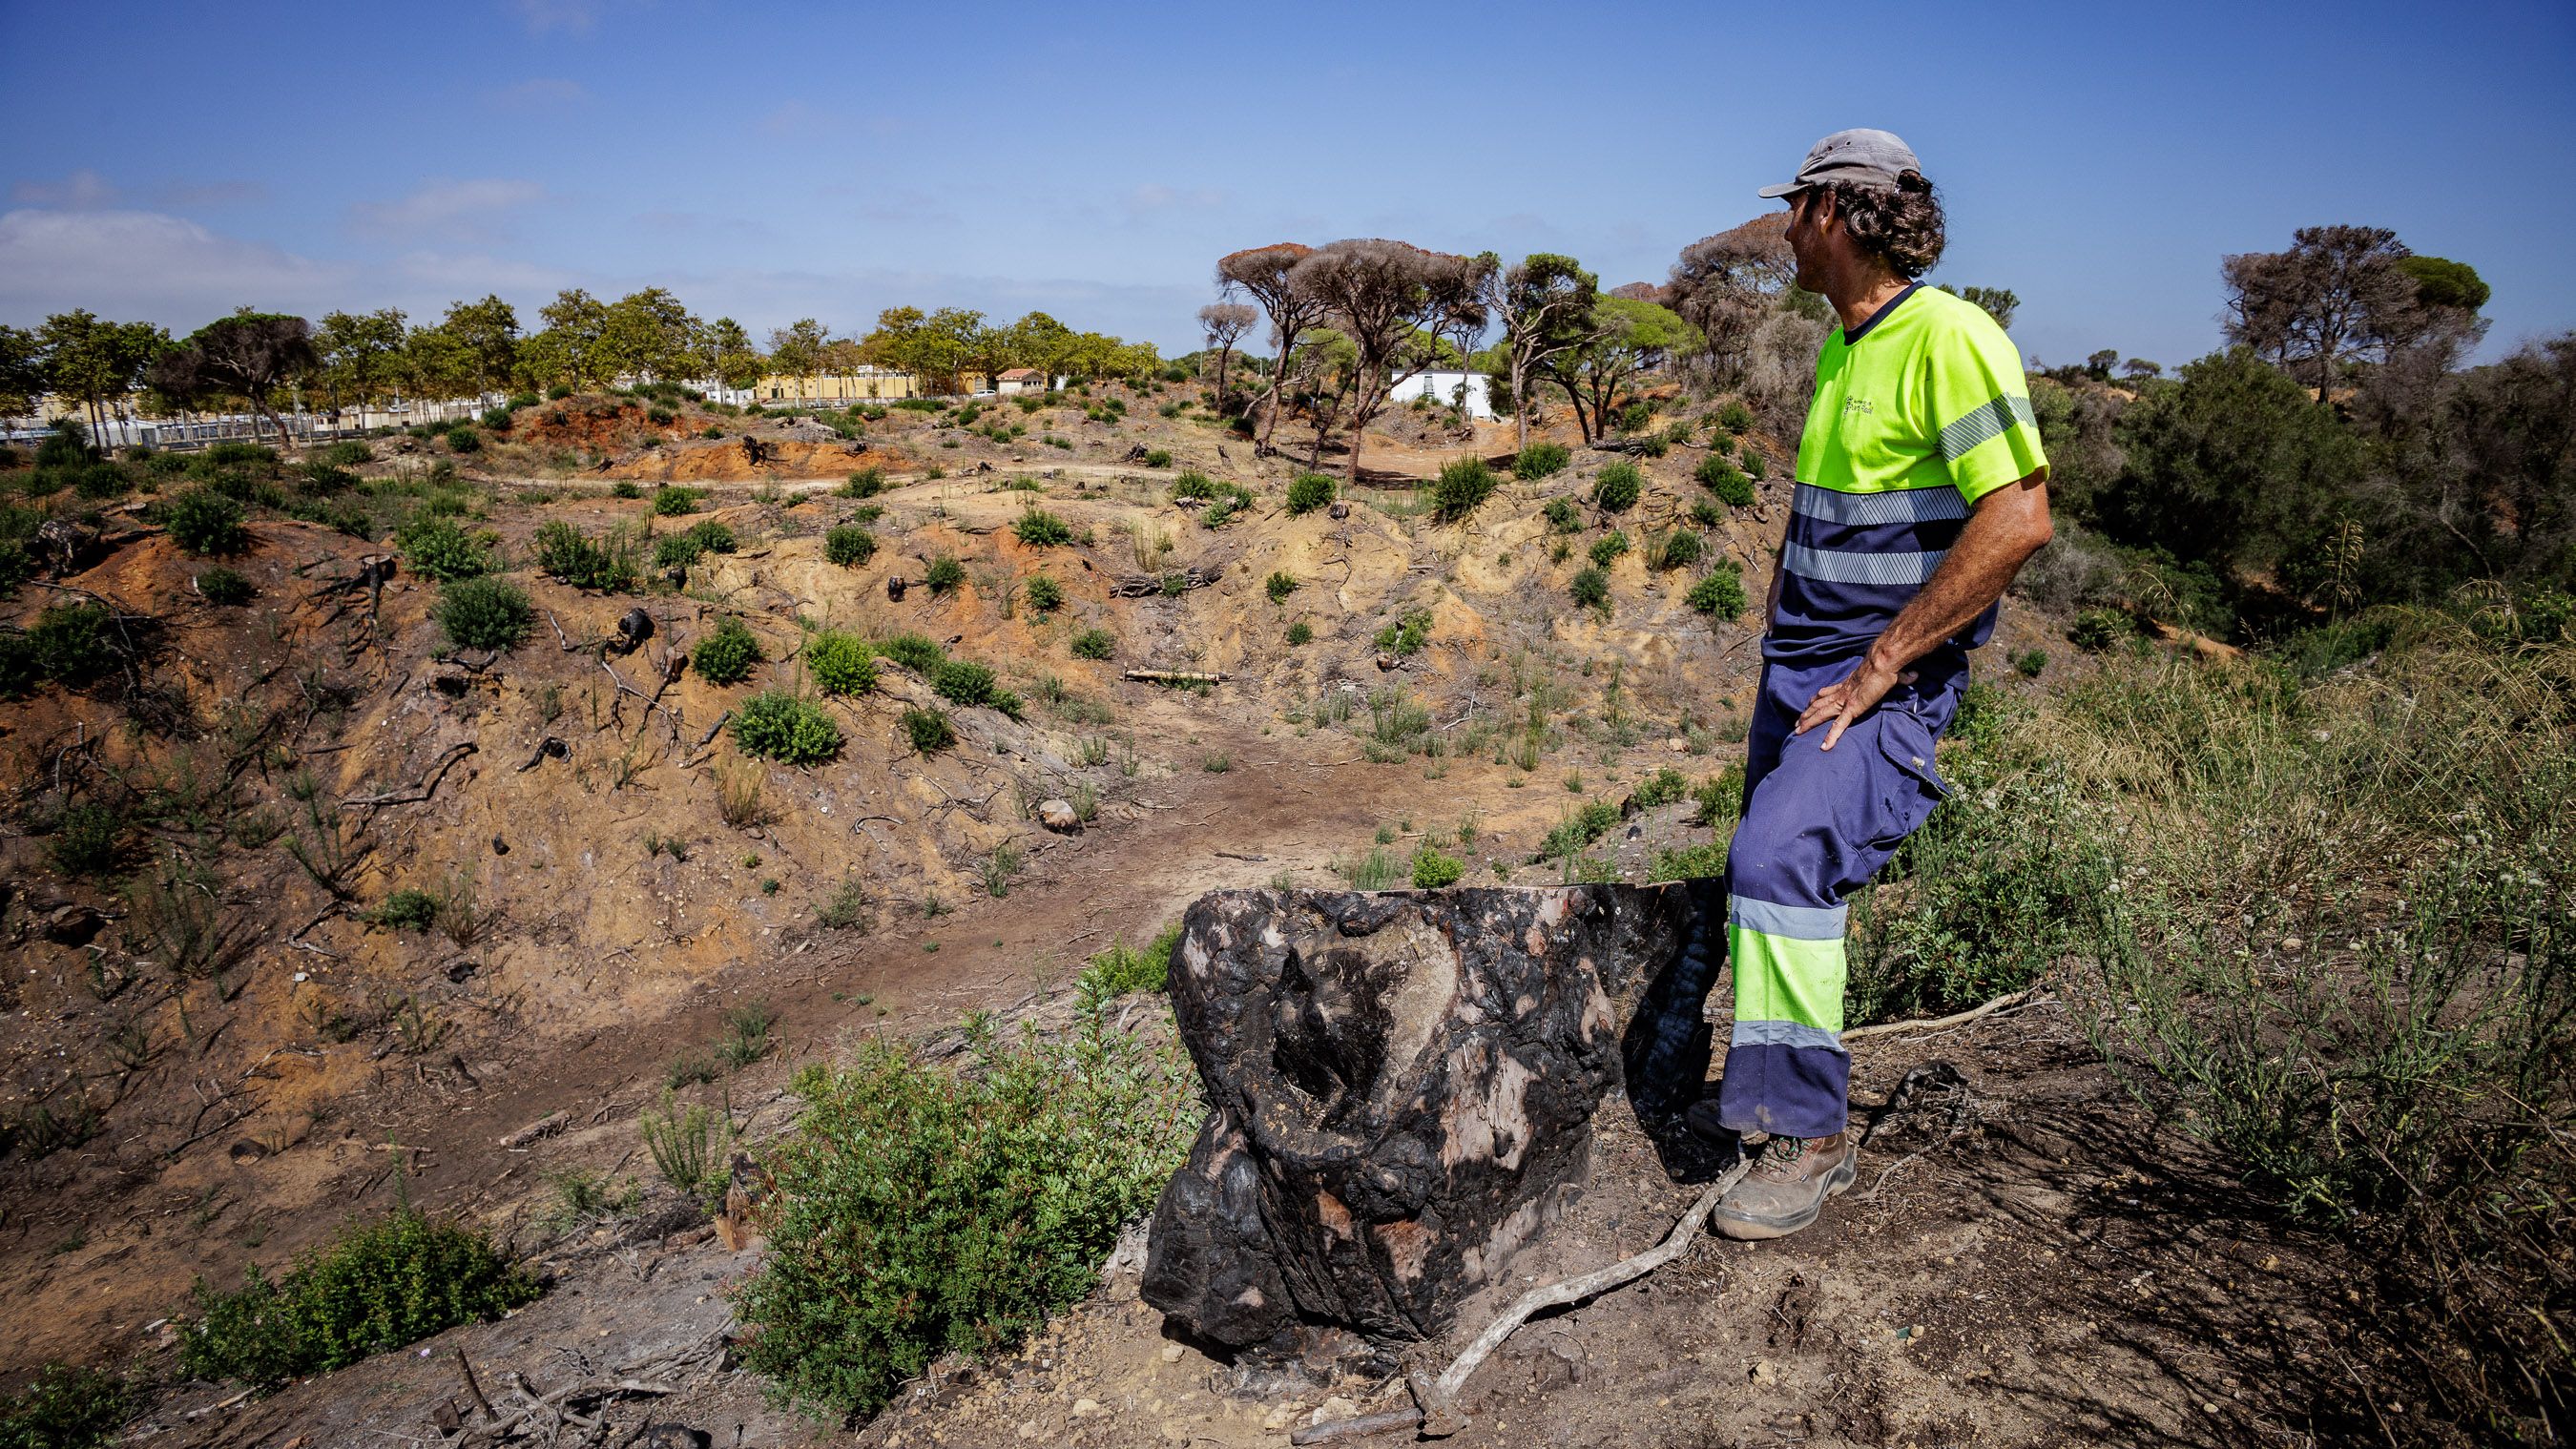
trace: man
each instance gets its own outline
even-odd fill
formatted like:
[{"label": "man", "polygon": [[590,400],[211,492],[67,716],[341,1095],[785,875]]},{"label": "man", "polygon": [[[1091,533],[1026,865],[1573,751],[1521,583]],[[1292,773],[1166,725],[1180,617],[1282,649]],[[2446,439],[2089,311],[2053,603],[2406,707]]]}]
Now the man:
[{"label": "man", "polygon": [[1826,296],[1841,324],[1825,341],[1796,465],[1793,509],[1769,596],[1763,677],[1748,740],[1745,812],[1730,845],[1728,943],[1734,978],[1734,1026],[1714,1113],[1726,1131],[1771,1134],[1760,1159],[1715,1211],[1716,1229],[1735,1239],[1771,1238],[1805,1228],[1854,1179],[1856,1146],[1847,1130],[1848,1057],[1841,1045],[1846,894],[1865,883],[1946,793],[1933,754],[1967,683],[1968,653],[1991,634],[1997,600],[2025,561],[2050,539],[2045,460],[2018,352],[1982,309],[1913,280],[1937,261],[1945,243],[1942,209],[1913,152],[1889,132],[1850,129],[1819,141],[1794,180],[1760,194],[1788,200],[1798,286]]}]

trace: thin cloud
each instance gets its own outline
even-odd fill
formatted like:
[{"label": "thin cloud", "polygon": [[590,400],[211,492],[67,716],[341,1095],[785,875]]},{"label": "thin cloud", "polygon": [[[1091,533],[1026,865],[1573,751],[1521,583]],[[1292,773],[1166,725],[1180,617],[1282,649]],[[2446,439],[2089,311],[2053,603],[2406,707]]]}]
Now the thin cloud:
[{"label": "thin cloud", "polygon": [[78,211],[102,210],[113,206],[121,199],[121,192],[96,171],[84,168],[73,171],[61,181],[23,180],[12,185],[12,200],[22,203]]},{"label": "thin cloud", "polygon": [[527,79],[491,92],[488,99],[495,108],[506,110],[538,110],[587,104],[592,98],[590,91],[578,81],[557,77],[540,77]]},{"label": "thin cloud", "polygon": [[263,244],[222,236],[191,220],[160,213],[127,210],[73,211],[17,209],[0,216],[0,315],[24,321],[80,306],[110,317],[152,320],[182,331],[241,306],[288,310],[326,307],[355,292],[361,281],[354,268],[318,262]]},{"label": "thin cloud", "polygon": [[533,181],[494,178],[465,180],[437,180],[424,183],[408,195],[392,201],[352,203],[348,213],[348,228],[353,234],[374,239],[417,242],[432,239],[484,244],[500,237],[507,213],[545,199],[545,189]]},{"label": "thin cloud", "polygon": [[607,7],[606,0],[512,0],[512,5],[529,33],[536,35],[555,33],[586,35],[594,30]]}]

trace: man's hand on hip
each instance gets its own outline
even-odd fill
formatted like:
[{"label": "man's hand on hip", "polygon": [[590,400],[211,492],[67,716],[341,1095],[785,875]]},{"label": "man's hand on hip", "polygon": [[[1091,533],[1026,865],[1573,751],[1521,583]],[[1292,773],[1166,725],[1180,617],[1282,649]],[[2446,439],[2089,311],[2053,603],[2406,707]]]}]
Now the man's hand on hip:
[{"label": "man's hand on hip", "polygon": [[1794,725],[1793,734],[1803,734],[1817,725],[1830,721],[1830,728],[1820,748],[1830,752],[1849,725],[1874,708],[1897,683],[1912,683],[1917,677],[1913,670],[1897,671],[1878,664],[1873,656],[1865,656],[1853,673],[1817,692]]}]

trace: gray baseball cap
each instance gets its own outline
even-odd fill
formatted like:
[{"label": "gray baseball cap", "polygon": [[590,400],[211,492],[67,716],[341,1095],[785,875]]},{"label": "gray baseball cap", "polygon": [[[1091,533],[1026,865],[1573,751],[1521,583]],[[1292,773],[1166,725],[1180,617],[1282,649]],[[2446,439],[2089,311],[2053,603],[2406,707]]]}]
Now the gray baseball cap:
[{"label": "gray baseball cap", "polygon": [[1900,171],[1922,171],[1917,157],[1902,139],[1887,131],[1862,128],[1835,132],[1814,144],[1793,181],[1760,189],[1760,197],[1774,199],[1820,185],[1846,183],[1872,189],[1895,190]]}]

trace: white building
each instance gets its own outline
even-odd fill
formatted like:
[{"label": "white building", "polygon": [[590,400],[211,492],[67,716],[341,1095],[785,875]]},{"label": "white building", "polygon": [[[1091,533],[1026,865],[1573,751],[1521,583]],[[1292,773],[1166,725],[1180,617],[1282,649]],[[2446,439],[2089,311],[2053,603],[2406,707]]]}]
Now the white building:
[{"label": "white building", "polygon": [[1462,405],[1467,416],[1478,421],[1493,421],[1496,416],[1490,405],[1488,376],[1479,372],[1449,371],[1423,371],[1400,382],[1389,395],[1391,404],[1409,403],[1417,397],[1428,396],[1436,403]]}]

